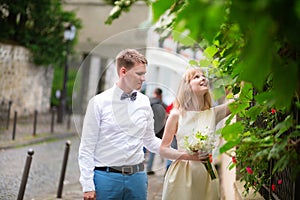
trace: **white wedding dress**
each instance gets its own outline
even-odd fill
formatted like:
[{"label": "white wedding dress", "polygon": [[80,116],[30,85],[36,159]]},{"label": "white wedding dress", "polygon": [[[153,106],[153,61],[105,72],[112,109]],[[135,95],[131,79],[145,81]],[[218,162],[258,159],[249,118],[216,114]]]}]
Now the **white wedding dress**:
[{"label": "white wedding dress", "polygon": [[[219,178],[216,170],[214,166],[213,167],[215,173],[217,178],[212,181],[203,163],[197,161],[177,160],[172,163],[167,172],[165,177],[163,189],[162,200],[216,200],[220,199],[219,182]],[[214,135],[215,127],[215,118],[214,109],[210,109],[203,111],[190,111],[186,112],[183,116],[179,118],[178,126],[178,130],[176,134],[178,149],[184,150],[184,137],[189,135],[194,134],[198,131],[205,132]]]}]

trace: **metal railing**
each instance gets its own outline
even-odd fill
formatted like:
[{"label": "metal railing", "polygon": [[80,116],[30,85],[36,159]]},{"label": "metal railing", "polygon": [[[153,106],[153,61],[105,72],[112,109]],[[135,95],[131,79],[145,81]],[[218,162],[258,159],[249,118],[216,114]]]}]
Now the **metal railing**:
[{"label": "metal railing", "polygon": [[8,129],[9,127],[10,113],[12,102],[13,101],[9,101],[7,102],[3,100],[0,104],[0,129],[5,129],[3,128]]}]

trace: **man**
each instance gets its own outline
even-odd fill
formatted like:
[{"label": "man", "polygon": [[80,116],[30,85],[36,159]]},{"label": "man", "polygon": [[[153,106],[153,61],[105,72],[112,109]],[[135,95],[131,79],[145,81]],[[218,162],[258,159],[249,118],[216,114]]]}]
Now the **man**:
[{"label": "man", "polygon": [[[155,88],[155,89],[153,92],[153,96],[150,100],[151,107],[153,111],[154,117],[154,129],[156,137],[160,138],[161,139],[163,135],[166,118],[166,110],[167,106],[162,100],[162,94],[163,92],[161,88]],[[147,175],[152,175],[156,173],[152,170],[152,168],[155,155],[155,154],[151,152],[149,152],[149,156],[147,166]]]},{"label": "man", "polygon": [[127,49],[120,52],[116,58],[116,63],[119,79],[113,87],[93,97],[89,102],[84,120],[81,141],[79,149],[79,165],[81,173],[80,179],[83,189],[85,200],[104,199],[124,199],[129,200],[136,199],[147,200],[147,176],[144,170],[143,159],[144,161],[143,145],[152,152],[159,153],[159,148],[161,140],[154,135],[154,126],[153,113],[150,106],[149,98],[143,94],[139,92],[145,79],[147,61],[145,57],[137,51],[133,49]]}]

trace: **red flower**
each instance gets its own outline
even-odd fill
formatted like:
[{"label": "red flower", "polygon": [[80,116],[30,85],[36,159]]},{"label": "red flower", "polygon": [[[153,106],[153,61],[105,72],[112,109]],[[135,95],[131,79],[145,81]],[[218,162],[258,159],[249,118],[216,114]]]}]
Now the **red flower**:
[{"label": "red flower", "polygon": [[274,184],[272,184],[271,187],[272,191],[275,191],[276,188]]},{"label": "red flower", "polygon": [[232,162],[236,164],[237,162],[236,157],[234,155],[232,158]]},{"label": "red flower", "polygon": [[283,181],[282,180],[281,178],[279,181],[278,179],[278,185],[281,185]]},{"label": "red flower", "polygon": [[253,174],[253,172],[251,168],[250,167],[246,167],[246,172],[247,170],[248,174]]},{"label": "red flower", "polygon": [[213,154],[209,154],[209,159],[211,163],[213,162],[212,155]]},{"label": "red flower", "polygon": [[274,115],[277,111],[273,108],[271,110],[272,115],[273,113]]}]

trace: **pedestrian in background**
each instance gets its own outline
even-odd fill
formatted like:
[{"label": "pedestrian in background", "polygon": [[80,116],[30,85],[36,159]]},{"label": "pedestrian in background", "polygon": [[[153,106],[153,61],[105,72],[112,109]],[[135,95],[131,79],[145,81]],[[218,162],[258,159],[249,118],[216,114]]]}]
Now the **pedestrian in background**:
[{"label": "pedestrian in background", "polygon": [[89,101],[84,120],[78,160],[81,174],[80,179],[83,189],[85,200],[90,199],[104,200],[107,199],[121,199],[130,200],[134,199],[147,200],[147,187],[148,181],[143,162],[144,158],[143,145],[152,152],[159,153],[159,147],[162,141],[155,136],[153,114],[150,104],[149,98],[145,95],[139,92],[145,79],[147,60],[142,54],[133,49],[127,49],[120,52],[116,58],[116,67],[119,78],[113,87],[95,96]]},{"label": "pedestrian in background", "polygon": [[[166,118],[166,110],[167,106],[163,101],[163,96],[162,94],[163,92],[161,88],[155,88],[153,92],[153,96],[150,98],[150,102],[154,117],[154,129],[156,137],[157,137],[161,139],[163,135]],[[147,169],[147,173],[148,175],[152,175],[156,173],[152,170],[154,158],[155,158],[155,153],[149,152],[148,156]]]}]

